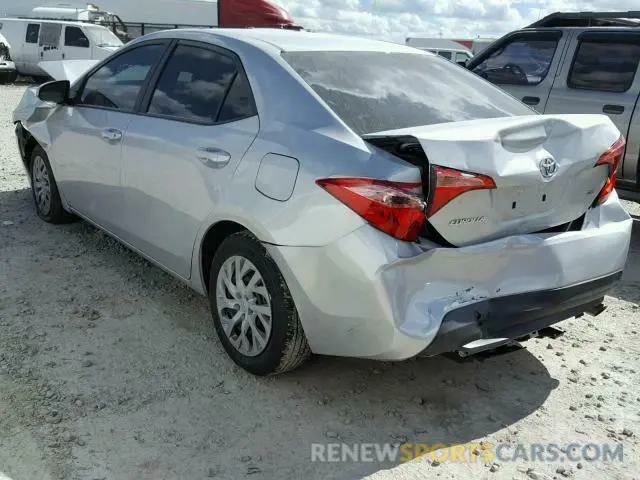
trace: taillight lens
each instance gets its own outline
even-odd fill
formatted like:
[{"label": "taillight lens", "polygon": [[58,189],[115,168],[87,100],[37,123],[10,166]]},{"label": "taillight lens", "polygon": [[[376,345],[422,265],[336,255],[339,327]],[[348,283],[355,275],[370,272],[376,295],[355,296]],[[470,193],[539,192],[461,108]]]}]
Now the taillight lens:
[{"label": "taillight lens", "polygon": [[595,166],[607,165],[609,169],[609,173],[605,184],[594,202],[594,205],[599,205],[605,202],[614,189],[618,170],[620,164],[625,150],[625,139],[621,136],[613,145],[610,149],[605,152],[598,160]]},{"label": "taillight lens", "polygon": [[398,239],[405,241],[416,241],[425,220],[425,204],[421,193],[422,185],[418,183],[395,182],[364,178],[329,178],[317,180],[316,183],[359,215],[376,228]]},{"label": "taillight lens", "polygon": [[453,199],[468,191],[483,189],[492,189],[496,188],[494,180],[490,177],[483,175],[433,165],[431,166],[432,178],[431,192],[427,214],[427,218],[432,216]]}]

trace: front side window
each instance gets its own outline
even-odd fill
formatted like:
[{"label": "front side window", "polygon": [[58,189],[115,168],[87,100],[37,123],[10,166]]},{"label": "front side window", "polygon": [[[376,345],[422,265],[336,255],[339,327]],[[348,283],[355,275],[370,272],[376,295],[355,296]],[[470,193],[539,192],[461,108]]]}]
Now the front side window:
[{"label": "front side window", "polygon": [[65,46],[70,47],[90,48],[89,40],[82,30],[78,27],[67,26],[65,29]]},{"label": "front side window", "polygon": [[493,83],[499,85],[537,85],[545,79],[549,71],[559,39],[551,38],[517,38],[492,52],[486,59],[474,68],[473,72]]},{"label": "front side window", "polygon": [[452,53],[449,51],[438,51],[437,53],[444,58],[448,59],[446,60],[451,60],[452,56]]},{"label": "front side window", "polygon": [[40,30],[40,25],[38,24],[28,24],[26,34],[25,42],[28,43],[33,44],[37,44]]},{"label": "front side window", "polygon": [[85,30],[87,35],[93,42],[97,47],[119,47],[123,45],[123,42],[113,33],[109,30],[105,28],[94,26],[86,25]]},{"label": "front side window", "polygon": [[319,95],[338,116],[358,134],[374,133],[388,130],[458,121],[518,115],[532,115],[534,112],[506,93],[456,65],[436,56],[420,53],[391,53],[358,51],[306,52],[282,52],[283,57],[309,86]]},{"label": "front side window", "polygon": [[614,38],[606,39],[582,40],[578,47],[568,80],[568,87],[575,89],[595,90],[621,93],[627,91],[631,86],[637,71],[640,60],[640,37],[636,37],[635,41],[622,39],[618,41]]},{"label": "front side window", "polygon": [[455,61],[456,63],[467,62],[471,57],[467,53],[463,52],[457,52],[456,54]]},{"label": "front side window", "polygon": [[231,58],[208,49],[186,45],[179,45],[174,52],[161,75],[152,97],[148,110],[150,114],[172,117],[177,119],[201,123],[215,123],[220,109],[228,89],[236,74],[236,67],[234,62]]},{"label": "front side window", "polygon": [[89,77],[80,96],[79,104],[103,107],[127,111],[133,111],[139,95],[153,67],[160,57],[166,46],[156,44],[137,47],[118,56],[104,65]]}]

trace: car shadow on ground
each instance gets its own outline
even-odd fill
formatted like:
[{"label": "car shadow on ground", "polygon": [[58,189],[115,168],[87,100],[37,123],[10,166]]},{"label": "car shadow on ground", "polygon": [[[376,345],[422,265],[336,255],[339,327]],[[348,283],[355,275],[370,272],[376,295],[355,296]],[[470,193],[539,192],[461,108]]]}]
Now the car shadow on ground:
[{"label": "car shadow on ground", "polygon": [[[20,303],[18,312],[33,308],[21,321],[31,329],[47,331],[46,337],[33,336],[41,352],[47,352],[48,379],[62,379],[69,392],[61,391],[61,399],[69,396],[71,391],[92,409],[82,415],[63,409],[69,430],[86,432],[90,447],[104,454],[110,463],[138,469],[140,479],[147,473],[139,458],[158,458],[155,473],[178,473],[181,478],[203,477],[200,465],[210,465],[218,478],[356,478],[396,463],[311,463],[312,444],[343,443],[394,443],[413,442],[459,444],[482,438],[535,413],[558,384],[541,361],[527,350],[461,363],[443,357],[414,359],[396,363],[315,356],[307,366],[281,377],[257,379],[232,366],[214,335],[204,298],[186,296],[179,282],[81,222],[63,226],[50,226],[37,219],[29,190],[0,192],[0,254],[6,259],[4,293],[10,303]],[[95,368],[89,376],[78,374],[69,359],[84,351],[91,351]],[[38,287],[58,283],[65,286],[61,294],[70,305],[38,297]],[[84,315],[85,302],[100,315],[98,321]],[[89,468],[91,461],[80,456],[75,461],[79,467]],[[158,440],[178,442],[170,451]],[[99,348],[92,338],[99,338],[108,348]],[[79,314],[73,302],[80,302]]]}]

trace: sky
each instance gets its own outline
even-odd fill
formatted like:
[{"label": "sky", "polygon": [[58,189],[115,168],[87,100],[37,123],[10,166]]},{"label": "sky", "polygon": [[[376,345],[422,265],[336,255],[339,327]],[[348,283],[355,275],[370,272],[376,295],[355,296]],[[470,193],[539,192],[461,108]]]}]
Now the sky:
[{"label": "sky", "polygon": [[275,0],[288,11],[298,23],[308,29],[370,36],[404,43],[406,36],[423,36],[453,38],[499,37],[513,30],[524,27],[544,15],[557,11],[583,11],[638,10],[639,0],[366,0]]}]

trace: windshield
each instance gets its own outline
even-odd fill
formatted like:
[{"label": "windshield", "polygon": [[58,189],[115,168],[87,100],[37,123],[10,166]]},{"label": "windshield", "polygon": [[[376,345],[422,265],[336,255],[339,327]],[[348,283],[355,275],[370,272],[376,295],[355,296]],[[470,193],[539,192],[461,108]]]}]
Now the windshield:
[{"label": "windshield", "polygon": [[465,69],[437,56],[418,53],[393,53],[358,51],[314,52],[285,52],[281,55],[330,107],[346,123],[358,134],[363,134],[430,124],[518,115],[531,115],[536,113],[509,95]]},{"label": "windshield", "polygon": [[105,28],[99,27],[93,27],[87,26],[85,31],[95,45],[99,47],[119,47],[123,45],[123,42],[109,30]]}]

